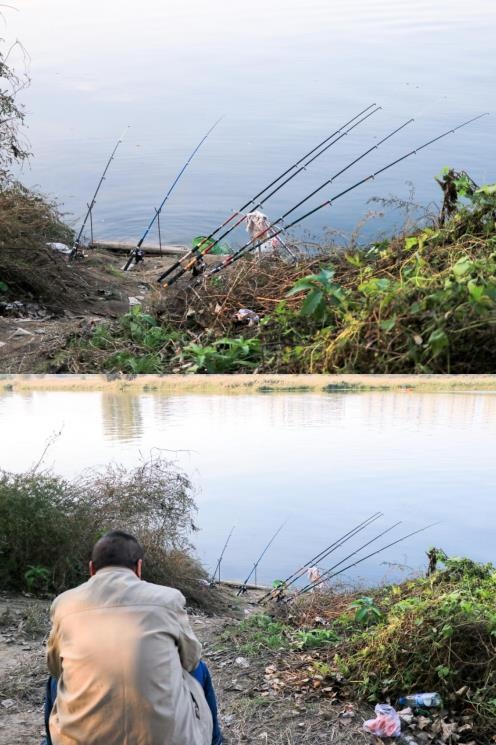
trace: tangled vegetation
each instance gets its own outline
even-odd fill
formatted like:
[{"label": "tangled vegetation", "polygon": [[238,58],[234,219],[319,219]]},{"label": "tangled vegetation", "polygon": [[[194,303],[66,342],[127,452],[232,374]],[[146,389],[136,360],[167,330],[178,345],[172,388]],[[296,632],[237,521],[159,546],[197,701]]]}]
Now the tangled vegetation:
[{"label": "tangled vegetation", "polygon": [[304,680],[311,690],[334,691],[375,703],[389,698],[394,704],[400,696],[421,691],[438,691],[443,699],[445,709],[470,718],[483,743],[496,733],[496,569],[490,564],[480,564],[465,558],[448,558],[439,551],[438,558],[444,559],[444,568],[428,576],[373,590],[365,598],[353,593],[323,591],[271,609],[266,613],[253,616],[228,633],[236,636],[243,653],[260,655],[265,650],[285,649],[288,664],[273,673],[279,684],[301,685],[301,678],[295,678],[296,664],[290,655],[305,650]]},{"label": "tangled vegetation", "polygon": [[191,554],[190,534],[197,529],[194,523],[195,504],[189,479],[171,463],[159,458],[144,463],[133,470],[114,465],[99,471],[90,471],[80,478],[68,480],[51,473],[41,473],[36,470],[19,474],[0,471],[0,589],[44,595],[57,593],[86,580],[92,546],[101,535],[111,529],[122,529],[137,536],[145,549],[144,578],[150,581],[176,587],[184,593],[189,602],[211,611],[219,602],[218,593],[206,586],[207,574]]},{"label": "tangled vegetation", "polygon": [[[154,296],[147,308],[135,307],[117,323],[101,325],[72,340],[69,350],[57,358],[54,366],[62,371],[83,372],[96,369],[109,372],[140,373],[194,372],[209,373],[245,372],[312,373],[493,373],[496,366],[496,349],[493,342],[496,325],[496,185],[476,187],[466,174],[447,171],[443,177],[446,198],[441,215],[433,225],[361,248],[332,247],[316,256],[302,258],[296,266],[281,265],[281,260],[248,258],[194,289],[181,287],[173,294]],[[240,307],[251,308],[261,321],[246,327],[235,318]]]},{"label": "tangled vegetation", "polygon": [[[45,246],[47,242],[68,242],[72,240],[73,232],[64,222],[55,202],[35,191],[28,189],[13,177],[12,168],[20,165],[29,158],[29,153],[22,135],[25,113],[18,101],[19,93],[30,83],[26,73],[17,73],[10,59],[15,50],[23,50],[18,41],[9,49],[4,49],[4,42],[0,37],[0,300],[27,300],[46,304],[47,307],[60,306],[67,289],[63,280],[62,259]],[[85,285],[80,283],[79,290]]]},{"label": "tangled vegetation", "polygon": [[20,131],[24,121],[25,114],[17,99],[20,91],[27,86],[29,81],[26,74],[18,74],[9,62],[9,58],[15,49],[23,49],[17,41],[12,47],[5,49],[4,40],[0,38],[0,167],[0,186],[3,186],[8,177],[10,168],[13,163],[22,163],[28,156],[28,151],[21,137]]}]

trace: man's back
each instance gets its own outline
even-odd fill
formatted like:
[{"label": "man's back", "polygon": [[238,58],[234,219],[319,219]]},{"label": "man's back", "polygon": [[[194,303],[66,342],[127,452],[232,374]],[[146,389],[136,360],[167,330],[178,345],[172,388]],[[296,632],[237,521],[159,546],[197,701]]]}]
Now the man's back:
[{"label": "man's back", "polygon": [[190,628],[184,608],[184,597],[176,590],[143,582],[129,569],[111,566],[101,569],[86,583],[59,596],[52,606],[53,627],[48,646],[48,662],[51,673],[59,678],[56,704],[50,719],[50,729],[54,745],[209,745],[212,737],[212,719],[201,688],[187,672],[195,668],[200,659],[201,647]]}]

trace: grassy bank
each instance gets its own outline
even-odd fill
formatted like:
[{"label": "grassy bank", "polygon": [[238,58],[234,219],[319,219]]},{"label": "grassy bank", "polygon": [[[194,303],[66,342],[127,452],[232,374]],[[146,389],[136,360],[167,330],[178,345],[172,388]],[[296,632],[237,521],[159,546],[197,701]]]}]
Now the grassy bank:
[{"label": "grassy bank", "polygon": [[[468,559],[448,558],[438,551],[438,556],[444,560],[444,567],[427,578],[419,578],[395,585],[358,592],[330,590],[307,595],[292,603],[273,605],[225,631],[223,638],[248,657],[264,658],[271,663],[264,676],[277,696],[301,696],[305,700],[347,698],[375,703],[390,700],[395,705],[399,696],[422,691],[438,691],[443,699],[443,712],[422,712],[431,718],[435,732],[435,720],[449,724],[454,738],[438,738],[442,742],[491,742],[496,734],[496,570],[491,564],[481,565]],[[423,727],[431,735],[430,723]]]},{"label": "grassy bank", "polygon": [[[281,259],[248,257],[194,288],[185,283],[167,291],[154,290],[143,304],[113,323],[97,325],[70,339],[67,348],[52,358],[49,368],[61,372],[88,372],[92,370],[130,374],[197,373],[279,373],[398,374],[493,373],[496,369],[496,352],[493,342],[496,325],[496,186],[474,187],[465,175],[453,174],[450,183],[457,195],[440,218],[406,233],[362,247],[320,246],[317,255],[303,257],[290,267]],[[236,315],[240,307],[252,309],[261,320],[251,326],[241,323]]]}]

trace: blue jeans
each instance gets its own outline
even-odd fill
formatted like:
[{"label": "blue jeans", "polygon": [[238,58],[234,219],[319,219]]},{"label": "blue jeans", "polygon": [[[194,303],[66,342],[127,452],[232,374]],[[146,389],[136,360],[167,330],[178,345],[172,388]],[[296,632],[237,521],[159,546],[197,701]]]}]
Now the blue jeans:
[{"label": "blue jeans", "polygon": [[[198,665],[190,674],[199,682],[203,689],[206,700],[211,712],[213,722],[212,745],[222,745],[223,739],[218,719],[217,705],[216,698],[209,670],[206,664],[201,660]],[[41,745],[52,745],[49,730],[49,719],[57,694],[57,681],[53,676],[49,676],[46,686],[46,692],[44,710],[44,718],[45,722],[46,736],[42,741]]]}]

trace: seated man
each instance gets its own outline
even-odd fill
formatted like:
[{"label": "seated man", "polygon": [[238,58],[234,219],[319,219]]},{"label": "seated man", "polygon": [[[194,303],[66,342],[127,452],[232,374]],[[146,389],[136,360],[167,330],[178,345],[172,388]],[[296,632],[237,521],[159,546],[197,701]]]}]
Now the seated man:
[{"label": "seated man", "polygon": [[201,647],[189,624],[183,595],[174,589],[141,581],[143,550],[134,537],[120,531],[113,531],[104,535],[95,545],[92,553],[89,581],[58,596],[53,603],[51,611],[52,625],[47,652],[48,667],[52,677],[48,683],[46,708],[47,742],[56,745],[216,745],[223,741],[218,725],[215,697],[206,665],[200,661]]}]

